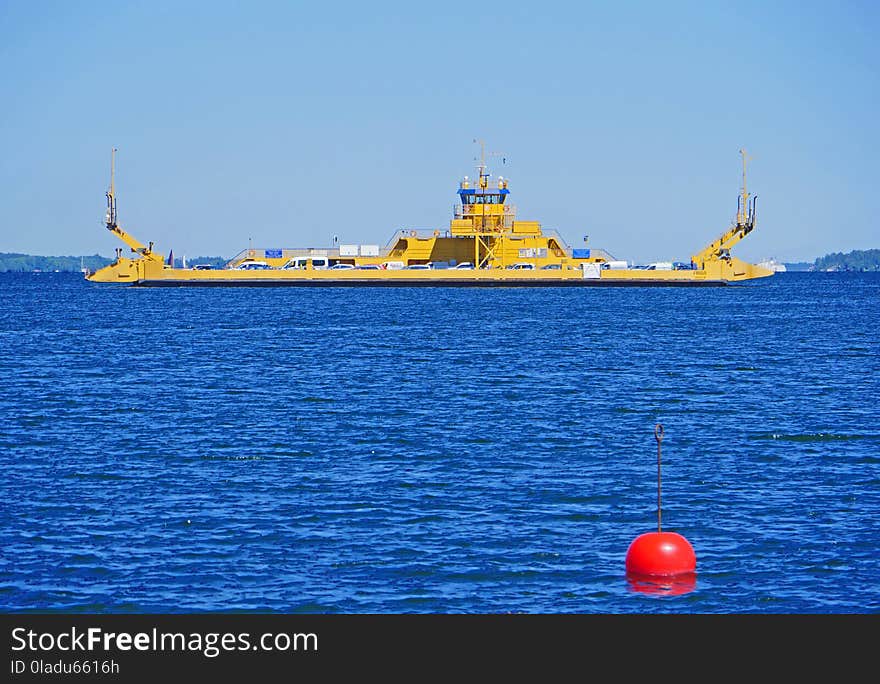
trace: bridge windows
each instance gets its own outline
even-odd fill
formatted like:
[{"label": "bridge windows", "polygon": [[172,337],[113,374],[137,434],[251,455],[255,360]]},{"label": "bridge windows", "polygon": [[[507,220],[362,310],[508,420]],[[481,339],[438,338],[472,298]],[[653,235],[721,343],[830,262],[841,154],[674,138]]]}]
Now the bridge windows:
[{"label": "bridge windows", "polygon": [[461,197],[462,203],[466,205],[483,204],[503,204],[505,199],[506,195],[502,194],[467,194],[461,193]]}]

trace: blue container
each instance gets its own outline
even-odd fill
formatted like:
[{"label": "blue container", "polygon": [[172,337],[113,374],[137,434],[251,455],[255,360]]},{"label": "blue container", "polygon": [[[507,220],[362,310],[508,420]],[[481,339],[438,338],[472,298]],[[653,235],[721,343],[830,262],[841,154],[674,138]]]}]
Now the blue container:
[{"label": "blue container", "polygon": [[590,258],[590,254],[591,250],[589,249],[573,249],[572,254],[573,258],[579,259],[583,259]]}]

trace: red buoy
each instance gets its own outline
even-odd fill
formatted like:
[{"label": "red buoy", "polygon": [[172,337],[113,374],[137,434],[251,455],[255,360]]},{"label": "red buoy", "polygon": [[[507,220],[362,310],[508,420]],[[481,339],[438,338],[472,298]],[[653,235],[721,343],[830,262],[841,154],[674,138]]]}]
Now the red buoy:
[{"label": "red buoy", "polygon": [[661,479],[661,444],[664,434],[663,425],[657,424],[654,431],[658,451],[657,468],[658,477],[657,484],[657,532],[643,533],[632,542],[626,554],[626,572],[633,575],[669,577],[696,573],[696,558],[693,548],[686,538],[675,532],[662,532]]},{"label": "red buoy", "polygon": [[696,573],[690,573],[665,577],[661,576],[649,576],[627,573],[627,579],[630,591],[647,594],[665,596],[671,596],[687,594],[696,588]]},{"label": "red buoy", "polygon": [[648,576],[671,576],[690,573],[694,573],[696,568],[696,558],[693,548],[686,538],[674,532],[650,532],[638,536],[631,544],[626,555],[626,572]]}]

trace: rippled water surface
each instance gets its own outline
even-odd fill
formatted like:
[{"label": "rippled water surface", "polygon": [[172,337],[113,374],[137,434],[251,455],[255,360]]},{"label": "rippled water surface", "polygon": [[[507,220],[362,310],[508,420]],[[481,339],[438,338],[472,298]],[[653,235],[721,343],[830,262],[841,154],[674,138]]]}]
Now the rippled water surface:
[{"label": "rippled water surface", "polygon": [[[111,612],[277,611],[282,612],[653,612],[724,613],[880,612],[880,277],[876,274],[785,273],[766,281],[719,289],[637,288],[144,289],[86,284],[77,274],[0,274],[0,462],[0,609],[16,611]],[[643,593],[623,572],[626,550],[636,535],[656,529],[656,422],[663,422],[663,524],[690,539],[698,557],[696,585],[688,592]]]}]

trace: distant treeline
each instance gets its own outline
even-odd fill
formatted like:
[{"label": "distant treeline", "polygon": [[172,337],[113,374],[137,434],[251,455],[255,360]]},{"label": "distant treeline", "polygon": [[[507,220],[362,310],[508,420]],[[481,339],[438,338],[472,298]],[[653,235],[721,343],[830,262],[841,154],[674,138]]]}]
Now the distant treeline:
[{"label": "distant treeline", "polygon": [[858,272],[873,271],[880,271],[880,249],[871,249],[869,250],[855,250],[846,254],[842,253],[832,253],[816,259],[813,265],[812,271],[854,271]]},{"label": "distant treeline", "polygon": [[111,263],[113,260],[99,255],[83,256],[41,256],[13,253],[0,253],[0,271],[9,272],[53,271],[66,272],[78,272],[84,267],[90,270],[96,270]]},{"label": "distant treeline", "polygon": [[[0,272],[31,272],[35,271],[52,272],[79,272],[83,267],[93,271],[112,263],[113,259],[98,255],[84,256],[41,256],[13,253],[0,253]],[[196,264],[210,264],[216,267],[225,265],[229,259],[221,257],[196,257],[187,259],[187,265],[192,266]],[[174,258],[175,267],[183,267],[182,258]]]}]

